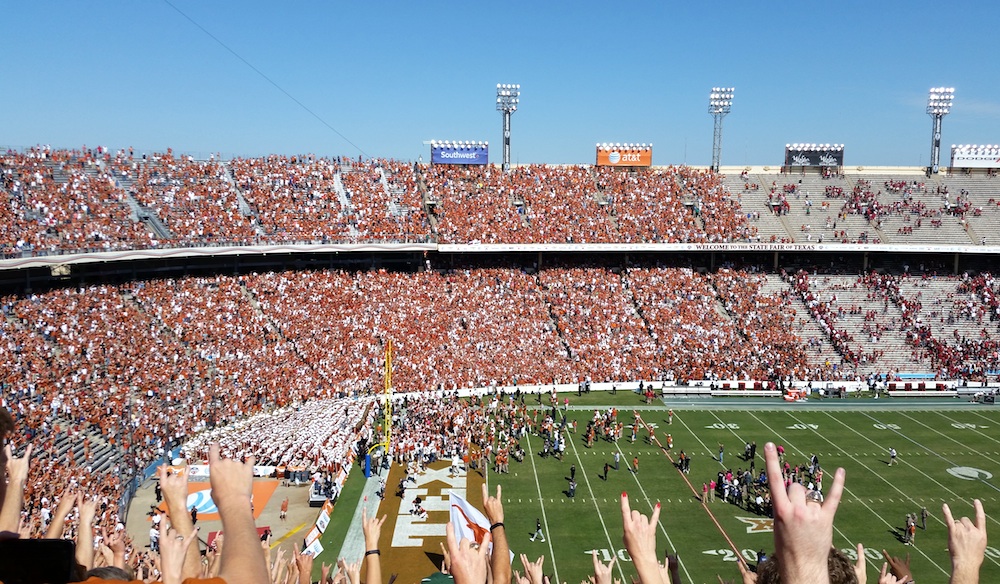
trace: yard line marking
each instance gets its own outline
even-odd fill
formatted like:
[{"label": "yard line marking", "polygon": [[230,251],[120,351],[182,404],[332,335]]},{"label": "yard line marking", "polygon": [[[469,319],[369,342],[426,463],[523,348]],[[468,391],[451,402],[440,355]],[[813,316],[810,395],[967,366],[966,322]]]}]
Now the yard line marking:
[{"label": "yard line marking", "polygon": [[[737,556],[741,556],[741,551],[735,544],[721,525],[699,493],[691,483],[686,474],[678,470],[677,472],[687,485],[694,497],[712,521],[720,533],[728,543],[731,549]],[[659,439],[654,437],[654,441],[656,445],[672,465],[674,464],[673,458],[670,456],[670,452],[659,442]],[[686,566],[683,565],[686,574],[688,572]],[[664,534],[666,535],[665,529]]]},{"label": "yard line marking", "polygon": [[[941,432],[935,428],[932,427],[925,424],[918,419],[912,417],[903,412],[898,413],[922,426],[931,430],[947,439],[962,445],[962,446],[969,447],[961,441],[955,438]],[[980,455],[984,458],[995,464],[1000,465],[1000,461],[993,459],[988,456],[988,452],[984,452]],[[976,430],[976,432],[988,439],[992,439],[992,438]],[[935,412],[953,422],[956,421],[938,412]],[[996,454],[1000,454],[1000,453],[993,453]]]},{"label": "yard line marking", "polygon": [[[634,473],[630,473],[635,481],[642,494],[643,498],[647,501],[645,502],[652,507],[652,502],[642,485],[639,481],[637,475]],[[663,525],[663,521],[658,521],[658,525],[661,531],[664,535],[670,548],[676,552],[677,549]],[[680,564],[687,577],[687,581],[692,582],[694,581],[690,575],[685,562]],[[694,488],[682,473],[682,476],[688,484],[689,488],[697,495]],[[662,449],[665,453],[665,451],[659,443],[654,434],[654,443]],[[619,451],[621,450],[616,441],[615,446]],[[644,421],[641,422],[645,425]],[[725,536],[724,531],[723,534]]]},{"label": "yard line marking", "polygon": [[545,540],[550,550],[549,556],[552,560],[553,573],[557,582],[559,582],[558,570],[554,555],[554,549],[552,544],[553,534],[549,528],[545,511],[544,502],[542,495],[536,467],[530,443],[530,437],[526,441],[528,448],[528,454],[531,461],[537,491],[539,495],[542,520],[545,525],[545,530],[550,536]]},{"label": "yard line marking", "polygon": [[[711,450],[700,438],[698,434],[691,430],[691,428],[687,425],[682,416],[678,415],[674,416],[683,424],[685,428],[702,446],[706,451],[711,452]],[[727,467],[721,462],[719,462],[720,466],[724,469]],[[670,459],[672,464],[673,460],[668,454],[668,459]],[[717,461],[713,455],[712,459]],[[702,456],[709,456],[702,453]],[[658,438],[656,443],[659,445]]]},{"label": "yard line marking", "polygon": [[[974,432],[994,444],[998,442],[995,438],[986,434],[982,432],[977,428],[969,428]],[[957,423],[957,420],[945,415],[940,412],[936,412],[939,416],[943,417],[953,423]],[[948,437],[953,441],[967,448],[970,448],[970,446],[956,439]],[[976,412],[972,412],[979,417],[983,417]]]},{"label": "yard line marking", "polygon": [[[794,449],[800,453],[800,455],[805,456],[805,452],[800,449],[786,439],[773,429],[765,422],[752,412],[749,412],[760,424],[764,426],[775,435],[779,437],[785,445]],[[880,520],[891,529],[895,530],[897,528],[893,525],[863,501],[859,497],[859,500],[874,516]],[[945,570],[918,548],[915,548],[924,558],[944,574],[950,576],[949,572]],[[834,530],[850,543],[852,547],[856,546],[856,542],[854,542],[849,538],[834,524]],[[845,483],[844,490],[845,493],[851,493]],[[836,444],[826,440],[835,448],[839,448]],[[818,431],[814,430],[813,431],[816,435],[823,436]],[[785,412],[790,418],[795,419],[790,413]],[[883,481],[889,483],[882,477],[880,477]],[[863,466],[867,469],[868,467],[859,462]],[[847,452],[843,452],[846,456]]]},{"label": "yard line marking", "polygon": [[[900,461],[908,466],[954,496],[956,501],[965,499],[955,492],[907,461]],[[898,492],[906,498],[900,501],[903,502],[907,499],[916,504],[916,501],[912,497],[885,479],[880,473],[875,473],[864,464],[858,463],[880,478]],[[873,440],[859,432],[854,428],[826,411],[827,416],[850,430],[862,438],[877,445]],[[933,451],[911,438],[910,438],[898,430],[892,430],[895,434],[919,447],[932,453]],[[864,416],[877,423],[881,423],[879,420],[864,412],[859,412]],[[931,516],[942,525],[947,526],[945,522],[935,515]],[[1000,565],[996,559],[990,558],[994,564]],[[941,455],[937,455],[950,464],[953,464]],[[998,490],[994,485],[980,481]],[[992,519],[994,523],[998,523],[996,519]]]},{"label": "yard line marking", "polygon": [[[900,461],[912,468],[954,496],[956,501],[965,499],[954,491],[943,485],[916,467],[904,460]],[[903,434],[897,430],[892,431],[901,437],[911,442],[920,448],[931,451],[927,447]],[[988,486],[999,492],[1000,488],[982,479],[979,479],[981,483]],[[838,420],[836,420],[864,438],[870,441],[870,439],[859,433],[851,427]],[[941,455],[937,456],[949,464],[955,465],[956,464]],[[987,516],[987,521],[992,521],[996,524],[1000,524],[1000,521]],[[863,412],[863,415],[877,422],[878,420]],[[997,560],[991,558],[995,564],[1000,564]],[[944,525],[944,522],[939,519],[937,520]]]},{"label": "yard line marking", "polygon": [[[575,444],[575,440],[568,440],[579,463],[581,474],[584,479],[588,489],[593,497],[594,495],[586,468],[584,466],[578,450]],[[616,549],[613,543],[609,532],[595,497],[594,504],[599,519],[609,544],[609,549]],[[626,581],[624,573],[620,562],[616,562],[622,581]]]}]

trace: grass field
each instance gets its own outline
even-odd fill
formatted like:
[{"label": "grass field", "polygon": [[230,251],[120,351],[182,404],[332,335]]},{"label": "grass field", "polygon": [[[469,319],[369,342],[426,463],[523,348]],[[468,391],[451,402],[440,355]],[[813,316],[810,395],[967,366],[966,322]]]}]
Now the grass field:
[{"label": "grass field", "polygon": [[[791,404],[770,400],[673,400],[646,407],[634,393],[619,392],[617,396],[597,393],[571,398],[570,418],[578,421],[581,433],[596,408],[615,405],[627,427],[620,443],[601,441],[587,449],[580,434],[572,434],[562,461],[537,455],[542,441],[532,436],[524,446],[529,453],[523,464],[512,460],[509,474],[488,473],[485,479],[491,491],[502,485],[508,537],[514,554],[546,555],[545,572],[557,576],[556,582],[580,583],[592,571],[590,549],[606,560],[617,556],[615,572],[627,583],[634,573],[622,543],[620,494],[627,491],[633,508],[648,514],[658,500],[662,504],[659,547],[679,554],[684,583],[717,582],[716,574],[737,579],[736,553],[754,563],[757,550],[773,551],[773,536],[769,523],[753,513],[721,501],[702,504],[700,488],[722,468],[747,468],[741,457],[745,442],[758,442],[757,472],[763,467],[763,444],[770,440],[784,445],[790,463],[806,464],[811,453],[817,454],[827,474],[824,487],[829,488],[833,469],[841,465],[847,472],[846,491],[835,522],[834,544],[853,558],[858,541],[867,547],[869,581],[876,581],[883,547],[894,555],[911,554],[913,574],[921,581],[946,581],[950,566],[940,504],[948,502],[956,516],[972,514],[971,499],[981,498],[988,514],[1000,517],[1000,490],[994,477],[1000,474],[1000,410],[953,401],[833,400]],[[656,435],[665,446],[665,433],[673,435],[674,447],[669,455],[639,432],[635,444],[628,440],[633,408],[649,423],[656,425]],[[917,529],[915,546],[905,546],[899,537],[906,513],[918,513],[923,506],[930,512],[926,530]],[[990,546],[983,569],[981,581],[1000,581],[1000,546]],[[473,471],[468,478],[468,500],[481,507],[480,475]],[[692,457],[690,474],[684,476],[670,463],[681,449]],[[382,545],[386,578],[392,565],[411,561]],[[603,478],[603,468],[617,450],[621,457],[620,469]],[[577,495],[571,499],[566,494],[571,464],[576,466]],[[541,520],[546,541],[529,541],[537,518]],[[380,514],[400,508],[399,498],[386,497]],[[426,539],[423,551],[430,558],[438,551],[438,539]],[[339,504],[333,522],[344,521],[354,510]],[[898,465],[887,467],[889,446],[899,451]],[[715,459],[720,441],[725,447],[724,465]],[[447,512],[431,512],[431,520],[447,521]],[[988,518],[988,530],[998,532],[998,519]],[[635,456],[639,459],[639,473],[627,470]],[[674,410],[673,425],[667,425],[667,405]]]},{"label": "grass field", "polygon": [[[729,542],[752,563],[758,549],[773,550],[773,535],[755,514],[721,501],[702,505],[700,487],[724,467],[715,458],[720,441],[726,446],[725,468],[744,468],[749,464],[738,457],[747,441],[758,442],[757,470],[762,467],[762,444],[770,439],[785,446],[789,462],[805,464],[814,452],[828,471],[842,465],[847,471],[846,492],[835,522],[834,544],[853,557],[858,541],[868,549],[870,578],[876,578],[881,548],[901,557],[911,553],[913,573],[921,580],[946,581],[950,563],[946,549],[946,529],[941,518],[941,503],[949,502],[955,515],[972,513],[971,498],[981,498],[989,514],[1000,508],[994,475],[1000,475],[1000,413],[989,407],[953,409],[953,401],[940,404],[858,401],[793,404],[734,400],[729,407],[705,400],[692,405],[673,404],[673,425],[667,426],[666,406],[639,410],[645,421],[656,424],[658,438],[670,431],[674,440],[673,458],[681,448],[693,457],[687,483],[659,447],[645,443],[645,432],[634,445],[625,437],[617,444],[601,441],[588,450],[579,435],[572,436],[563,461],[537,456],[541,443],[536,437],[528,440],[533,455],[520,464],[512,462],[510,475],[488,474],[490,489],[502,484],[507,511],[508,533],[514,553],[546,554],[546,572],[558,574],[558,581],[579,582],[592,570],[588,550],[598,549],[602,558],[619,557],[616,570],[625,582],[633,574],[621,541],[620,492],[627,491],[633,506],[647,513],[658,500],[663,505],[659,542],[662,549],[676,551],[681,557],[681,574],[686,582],[716,582],[716,573],[728,578],[736,577],[735,554]],[[918,512],[925,505],[930,513],[926,530],[917,529],[914,547],[904,545],[897,536],[908,512]],[[631,421],[630,407],[641,403],[631,393],[617,398],[593,394],[578,401],[617,403],[626,424]],[[1000,549],[989,547],[981,581],[1000,579]],[[570,464],[576,464],[578,486],[575,498],[566,497]],[[622,467],[603,480],[603,467],[619,449]],[[528,541],[537,518],[542,520],[546,543]],[[582,430],[593,411],[570,410]],[[899,451],[899,465],[887,467],[889,446]],[[625,469],[635,456],[641,461],[637,475]],[[990,517],[987,529],[996,530],[998,521]]]}]

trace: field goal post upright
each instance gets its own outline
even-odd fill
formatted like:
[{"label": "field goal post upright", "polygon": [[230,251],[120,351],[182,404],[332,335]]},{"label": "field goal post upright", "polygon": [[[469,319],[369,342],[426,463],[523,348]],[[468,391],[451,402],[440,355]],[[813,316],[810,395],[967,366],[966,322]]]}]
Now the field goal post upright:
[{"label": "field goal post upright", "polygon": [[[383,404],[383,433],[380,441],[372,445],[368,450],[369,456],[380,447],[383,447],[387,457],[390,453],[392,418],[392,371],[393,349],[392,339],[389,339],[386,345],[384,356],[384,369],[383,373],[384,389],[382,398]],[[370,476],[370,469],[368,473]]]}]

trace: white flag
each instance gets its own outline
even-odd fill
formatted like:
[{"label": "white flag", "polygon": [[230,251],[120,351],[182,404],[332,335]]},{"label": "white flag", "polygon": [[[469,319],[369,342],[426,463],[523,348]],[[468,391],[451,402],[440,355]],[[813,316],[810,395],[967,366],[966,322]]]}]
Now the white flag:
[{"label": "white flag", "polygon": [[489,531],[490,524],[488,518],[481,512],[472,506],[463,498],[453,491],[449,491],[451,504],[450,509],[450,521],[454,529],[457,542],[464,538],[481,545],[485,536]]}]

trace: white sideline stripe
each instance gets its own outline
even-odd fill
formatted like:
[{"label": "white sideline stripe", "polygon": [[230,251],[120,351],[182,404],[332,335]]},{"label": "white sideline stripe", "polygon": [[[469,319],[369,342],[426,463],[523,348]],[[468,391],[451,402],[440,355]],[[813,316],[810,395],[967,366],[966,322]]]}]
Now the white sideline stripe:
[{"label": "white sideline stripe", "polygon": [[[658,525],[661,531],[664,535],[670,548],[677,554],[677,549],[663,526],[663,521],[657,521]],[[652,504],[642,485],[638,480],[636,473],[628,473],[632,476],[641,492],[648,505],[652,508]],[[686,562],[679,562],[681,567],[684,571],[688,582],[694,582],[686,566]],[[616,441],[614,446],[620,451],[622,450]]]},{"label": "white sideline stripe", "polygon": [[541,510],[542,520],[545,527],[545,533],[549,536],[545,540],[549,547],[553,570],[556,582],[561,582],[558,575],[558,571],[552,544],[552,534],[549,528],[545,511],[544,502],[541,491],[534,459],[530,443],[530,435],[525,439],[528,446],[528,452],[532,465],[534,480],[536,484],[536,488],[539,495],[539,502]]},{"label": "white sideline stripe", "polygon": [[[755,413],[749,412],[758,422],[767,428],[771,432],[782,440],[783,443],[796,450],[801,456],[806,456],[805,452],[804,452],[782,436],[759,418]],[[877,518],[883,522],[887,526],[891,529],[895,529],[895,527],[868,505],[859,497],[852,494],[852,497],[854,497],[864,506]],[[919,548],[913,547],[929,562],[944,574],[950,577],[950,573],[946,571]],[[845,483],[844,492],[851,494]],[[839,449],[836,444],[826,441],[835,447]],[[855,543],[848,539],[850,543],[854,544]],[[884,482],[885,478],[881,478]]]},{"label": "white sideline stripe", "polygon": [[[592,496],[597,514],[609,544],[609,549],[614,550],[615,546],[613,543],[609,532],[600,509],[596,502],[596,498],[592,489],[587,472],[582,463],[582,459],[579,454],[578,450],[575,445],[575,440],[570,439],[569,441],[576,457],[580,465],[581,476],[583,477]],[[623,563],[619,561],[616,564],[623,582],[627,581],[621,565]]]}]

